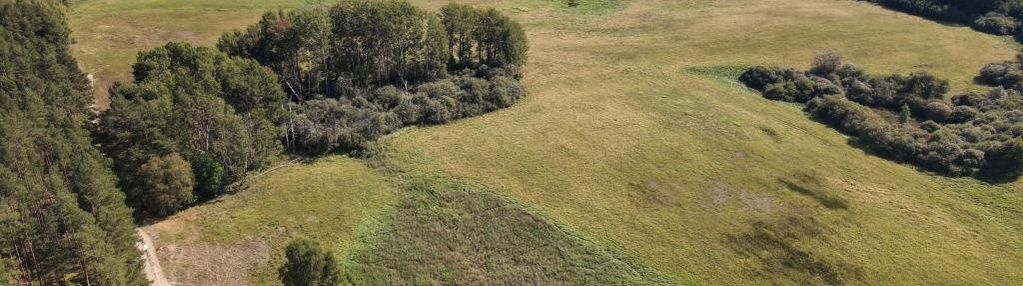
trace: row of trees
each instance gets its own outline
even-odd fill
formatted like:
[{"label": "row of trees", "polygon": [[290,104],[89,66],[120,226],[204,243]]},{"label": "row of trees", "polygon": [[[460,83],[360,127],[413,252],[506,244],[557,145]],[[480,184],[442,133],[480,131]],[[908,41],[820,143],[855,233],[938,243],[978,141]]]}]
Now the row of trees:
[{"label": "row of trees", "polygon": [[519,25],[494,10],[452,4],[444,7],[445,13],[430,13],[403,1],[378,1],[344,0],[329,8],[266,13],[261,21],[243,31],[226,32],[215,49],[175,43],[140,53],[133,68],[134,82],[130,85],[115,84],[111,89],[111,108],[102,114],[92,136],[103,152],[114,159],[113,168],[130,205],[138,215],[166,216],[196,202],[218,197],[248,173],[265,167],[284,151],[307,155],[357,151],[379,137],[407,125],[444,123],[510,106],[525,94],[518,66],[525,61],[525,37]]},{"label": "row of trees", "polygon": [[78,67],[69,50],[70,38],[63,12],[67,9],[61,1],[26,1],[0,0],[0,285],[143,285],[145,281],[142,275],[130,210],[124,203],[124,195],[115,187],[115,178],[109,167],[110,162],[91,144],[86,127],[92,114],[89,109],[92,98],[88,80]]},{"label": "row of trees", "polygon": [[526,37],[520,25],[493,9],[482,9],[464,5],[452,4],[442,7],[440,15],[420,9],[405,1],[381,1],[347,0],[339,3],[327,10],[317,8],[265,13],[260,22],[243,30],[227,33],[218,41],[217,48],[230,55],[254,59],[272,69],[280,76],[287,90],[299,99],[322,97],[349,97],[351,89],[395,85],[403,89],[447,77],[448,71],[479,68],[484,65],[491,67],[520,66],[525,63],[527,47]]},{"label": "row of trees", "polygon": [[867,75],[863,70],[842,61],[841,56],[826,52],[816,58],[812,68],[805,72],[792,69],[756,67],[747,70],[739,79],[749,87],[760,91],[769,99],[803,103],[812,116],[858,138],[863,143],[878,154],[897,160],[910,162],[927,169],[954,176],[975,176],[998,180],[1010,180],[1019,177],[1023,171],[1023,140],[1023,95],[1018,91],[995,87],[985,94],[967,93],[947,98],[948,82],[925,73],[916,73],[909,76],[896,75],[882,76]]},{"label": "row of trees", "polygon": [[1023,17],[1023,1],[1019,0],[866,0],[889,8],[933,19],[943,21],[958,23],[971,26],[977,30],[998,35],[1017,35],[1017,38],[1023,37],[1021,28]]}]

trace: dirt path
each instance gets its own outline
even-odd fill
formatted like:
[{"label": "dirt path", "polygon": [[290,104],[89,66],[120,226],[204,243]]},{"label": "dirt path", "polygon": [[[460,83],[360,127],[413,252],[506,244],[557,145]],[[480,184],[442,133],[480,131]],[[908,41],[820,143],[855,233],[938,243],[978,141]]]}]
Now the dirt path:
[{"label": "dirt path", "polygon": [[156,248],[152,241],[151,237],[141,228],[138,228],[137,231],[142,240],[140,248],[143,252],[144,270],[147,279],[152,282],[151,286],[170,286],[172,285],[165,277],[156,254]]}]

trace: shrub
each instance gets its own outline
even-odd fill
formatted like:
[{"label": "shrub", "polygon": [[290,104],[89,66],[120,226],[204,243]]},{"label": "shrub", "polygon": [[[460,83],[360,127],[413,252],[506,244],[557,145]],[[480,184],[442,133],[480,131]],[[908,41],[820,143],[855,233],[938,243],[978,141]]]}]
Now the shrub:
[{"label": "shrub", "polygon": [[330,251],[326,251],[317,243],[307,239],[299,239],[289,244],[285,250],[285,263],[278,271],[280,280],[284,286],[326,286],[341,285],[340,267]]},{"label": "shrub", "polygon": [[952,112],[948,118],[947,121],[954,124],[961,123],[965,123],[975,119],[978,113],[977,110],[971,107],[967,106],[957,106],[953,108]]},{"label": "shrub", "polygon": [[749,69],[742,74],[739,79],[742,82],[748,87],[759,91],[763,91],[767,89],[769,85],[781,83],[789,78],[784,75],[785,71],[778,68],[773,68],[758,66]]},{"label": "shrub", "polygon": [[987,163],[985,170],[985,175],[1001,178],[1012,178],[1019,177],[1023,172],[1023,144],[1023,140],[1017,138],[993,148],[986,154],[985,159]]},{"label": "shrub", "polygon": [[895,76],[891,77],[891,80],[901,85],[898,93],[907,95],[910,97],[916,97],[924,99],[942,99],[949,90],[949,81],[940,79],[926,72],[912,73],[909,77]]},{"label": "shrub", "polygon": [[362,148],[366,142],[373,140],[385,133],[386,126],[380,126],[385,124],[381,119],[385,115],[367,108],[355,108],[351,103],[333,99],[324,99],[320,100],[310,100],[298,106],[295,121],[296,147],[307,154],[320,154],[337,151],[350,151]]},{"label": "shrub", "polygon": [[943,102],[939,101],[931,101],[924,107],[923,114],[926,119],[931,120],[938,122],[945,122],[949,118],[953,111],[952,108]]},{"label": "shrub", "polygon": [[1023,71],[1021,71],[1021,66],[1018,60],[1011,62],[993,63],[987,65],[980,70],[979,74],[975,79],[978,83],[995,86],[1000,86],[1007,89],[1012,89],[1019,90],[1023,89],[1020,83],[1023,78]]},{"label": "shrub", "polygon": [[1014,18],[995,12],[990,12],[978,18],[974,21],[972,27],[978,30],[988,33],[999,35],[1014,35],[1017,33],[1019,26],[1019,22]]},{"label": "shrub", "polygon": [[925,17],[943,21],[948,21],[964,23],[970,20],[968,13],[960,9],[967,3],[971,1],[954,1],[916,0],[869,0],[892,9],[901,11]]},{"label": "shrub", "polygon": [[814,58],[811,69],[806,73],[821,77],[827,77],[840,69],[844,64],[843,56],[836,52],[830,51],[828,52],[820,53]]}]

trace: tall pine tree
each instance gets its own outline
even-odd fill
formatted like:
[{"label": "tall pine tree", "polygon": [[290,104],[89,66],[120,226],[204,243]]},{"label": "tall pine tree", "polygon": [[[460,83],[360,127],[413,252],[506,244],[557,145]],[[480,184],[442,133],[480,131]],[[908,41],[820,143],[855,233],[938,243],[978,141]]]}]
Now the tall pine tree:
[{"label": "tall pine tree", "polygon": [[70,37],[63,13],[65,9],[63,2],[39,0],[0,0],[0,125],[0,253],[0,282],[18,281],[22,284],[39,285],[140,285],[146,283],[141,273],[139,255],[134,246],[136,239],[129,210],[124,203],[124,196],[115,188],[115,180],[109,169],[109,162],[91,143],[84,127],[88,123],[91,95],[88,81],[69,52]]}]

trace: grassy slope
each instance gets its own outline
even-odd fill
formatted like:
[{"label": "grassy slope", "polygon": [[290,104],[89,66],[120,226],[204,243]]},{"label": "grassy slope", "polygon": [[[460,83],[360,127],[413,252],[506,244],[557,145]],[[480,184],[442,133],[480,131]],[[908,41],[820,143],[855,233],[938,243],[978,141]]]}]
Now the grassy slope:
[{"label": "grassy slope", "polygon": [[[438,169],[490,187],[674,277],[685,282],[728,284],[767,279],[782,283],[843,282],[932,284],[953,283],[992,284],[1023,279],[1013,265],[1023,264],[1018,185],[990,187],[968,179],[949,179],[932,176],[868,155],[848,145],[844,136],[810,120],[795,106],[765,100],[727,81],[685,73],[690,67],[757,64],[805,66],[816,52],[834,48],[872,72],[908,72],[923,68],[952,79],[957,89],[967,89],[970,77],[986,62],[1011,58],[1015,46],[1008,41],[848,1],[635,1],[618,13],[585,19],[550,11],[521,16],[533,41],[526,82],[532,95],[524,103],[512,109],[442,127],[408,130],[385,140],[392,149],[429,158],[428,163],[410,162],[415,168]],[[835,206],[834,200],[844,200],[846,207]]]},{"label": "grassy slope", "polygon": [[183,1],[153,0],[77,0],[71,16],[71,24],[77,44],[73,46],[73,50],[83,69],[94,76],[98,107],[105,109],[109,103],[106,97],[106,90],[114,81],[131,82],[130,68],[138,51],[162,45],[168,41],[180,41],[212,45],[225,32],[231,29],[243,27],[255,21],[268,9],[283,9],[321,4],[316,0],[254,0],[220,1],[189,0]]},{"label": "grassy slope", "polygon": [[293,237],[302,236],[317,240],[341,254],[345,254],[353,245],[360,225],[373,223],[387,207],[400,199],[394,189],[376,172],[355,160],[339,156],[321,158],[313,163],[300,163],[279,169],[251,180],[246,191],[225,197],[215,202],[192,208],[165,221],[146,227],[147,231],[156,236],[159,254],[170,279],[189,285],[228,285],[265,284],[276,281],[276,269],[282,262],[283,248]]},{"label": "grassy slope", "polygon": [[[810,120],[795,106],[765,100],[716,75],[724,66],[767,65],[805,66],[816,52],[833,48],[873,73],[904,72],[925,69],[952,80],[957,90],[970,88],[970,78],[984,63],[1012,58],[1016,46],[1011,41],[936,23],[852,1],[754,0],[718,1],[632,1],[616,6],[602,0],[579,13],[567,12],[544,0],[485,2],[507,10],[525,24],[532,44],[526,82],[531,96],[514,108],[440,127],[407,129],[383,141],[400,174],[384,173],[390,184],[376,188],[383,197],[367,196],[349,200],[321,200],[314,206],[278,203],[293,200],[295,185],[273,182],[290,178],[301,183],[329,172],[339,185],[380,174],[347,159],[308,166],[303,176],[289,175],[289,169],[267,175],[264,187],[198,208],[156,226],[170,242],[197,240],[212,245],[279,254],[280,238],[263,244],[249,236],[282,227],[285,233],[308,235],[335,244],[353,269],[385,270],[352,275],[367,279],[395,274],[405,281],[467,279],[471,277],[509,282],[507,273],[529,273],[520,260],[473,268],[482,258],[533,245],[549,233],[566,239],[567,253],[597,253],[577,259],[556,259],[540,264],[581,278],[587,266],[606,264],[616,271],[589,281],[651,281],[657,279],[645,267],[681,282],[725,284],[767,279],[779,283],[960,284],[1001,284],[1022,279],[1023,249],[1019,184],[991,186],[972,180],[935,177],[867,154],[846,144],[847,137]],[[135,50],[175,39],[211,44],[222,31],[255,21],[262,7],[298,7],[304,2],[253,1],[243,2],[190,1],[182,8],[165,9],[170,1],[93,1],[81,4],[72,21],[79,41],[76,50],[87,71],[114,75],[126,72]],[[299,220],[265,220],[256,218],[331,211],[333,207],[362,209],[328,228],[302,228]],[[174,269],[203,269],[202,260],[188,261],[164,249]],[[480,206],[509,206],[501,218],[486,217]],[[317,192],[355,190],[307,181]],[[270,282],[271,265],[253,270],[258,281]],[[557,257],[551,247],[538,247],[537,261]],[[438,245],[450,240],[453,255],[437,255]],[[426,188],[444,195],[422,197],[422,177],[430,178]],[[452,269],[430,268],[437,261],[452,262]],[[415,1],[431,9],[447,1]],[[479,276],[480,270],[507,275]],[[350,206],[352,200],[376,202]],[[142,16],[142,21],[120,15]]]}]

